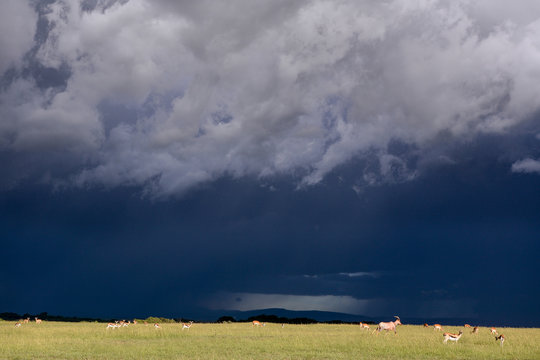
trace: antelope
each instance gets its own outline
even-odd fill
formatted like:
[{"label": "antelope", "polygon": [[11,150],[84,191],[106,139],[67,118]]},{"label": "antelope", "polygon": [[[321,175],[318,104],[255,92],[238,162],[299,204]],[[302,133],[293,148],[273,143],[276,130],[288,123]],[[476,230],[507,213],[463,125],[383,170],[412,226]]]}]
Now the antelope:
[{"label": "antelope", "polygon": [[256,320],[252,322],[252,326],[265,326],[265,323],[262,323]]},{"label": "antelope", "polygon": [[462,331],[461,332],[460,330],[458,334],[448,333],[444,333],[443,336],[444,338],[443,343],[445,343],[446,344],[448,340],[454,341],[457,343],[458,339],[459,340],[463,333]]},{"label": "antelope", "polygon": [[193,322],[193,321],[188,322],[190,323],[183,323],[183,325],[182,330],[186,329],[190,330],[188,329],[192,326]]},{"label": "antelope", "polygon": [[397,319],[395,321],[389,322],[380,322],[374,332],[377,331],[377,334],[378,336],[381,330],[385,330],[388,332],[389,330],[393,330],[396,335],[397,333],[396,326],[402,324],[399,317],[397,316],[393,316]]},{"label": "antelope", "polygon": [[120,326],[116,323],[108,323],[106,330],[107,329],[112,328],[114,329],[119,327]]},{"label": "antelope", "polygon": [[30,319],[28,316],[27,318],[23,320],[23,323],[26,323],[24,324],[29,323]]},{"label": "antelope", "polygon": [[133,323],[135,326],[137,323],[137,322],[134,318]]},{"label": "antelope", "polygon": [[365,329],[369,331],[370,327],[369,325],[365,323],[361,323],[362,330],[363,329]]},{"label": "antelope", "polygon": [[439,324],[434,324],[434,332],[435,330],[439,331],[442,331],[442,326]]},{"label": "antelope", "polygon": [[20,327],[21,326],[21,322],[19,320],[15,325],[15,327]]},{"label": "antelope", "polygon": [[471,325],[467,324],[465,324],[464,327],[467,328],[471,328]]},{"label": "antelope", "polygon": [[423,326],[425,327],[429,327],[430,326],[426,323],[425,322]]},{"label": "antelope", "polygon": [[493,336],[493,334],[497,335],[498,333],[496,329],[497,328],[492,327],[491,329],[490,327],[490,332]]},{"label": "antelope", "polygon": [[475,326],[471,332],[471,334],[478,334],[479,328],[478,326]]},{"label": "antelope", "polygon": [[161,329],[161,326],[157,323],[154,324],[155,329]]},{"label": "antelope", "polygon": [[42,321],[42,320],[36,317],[35,316],[35,320],[36,324],[40,324]]},{"label": "antelope", "polygon": [[501,347],[502,347],[505,340],[505,337],[502,333],[501,335],[495,336],[495,341],[500,341],[500,343]]}]

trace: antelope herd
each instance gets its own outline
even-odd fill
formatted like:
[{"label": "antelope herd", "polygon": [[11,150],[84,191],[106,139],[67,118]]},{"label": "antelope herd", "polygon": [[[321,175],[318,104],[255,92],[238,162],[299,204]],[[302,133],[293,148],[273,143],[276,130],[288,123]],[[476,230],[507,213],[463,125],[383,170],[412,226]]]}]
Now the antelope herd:
[{"label": "antelope herd", "polygon": [[[397,334],[397,326],[402,324],[399,317],[395,316],[396,320],[388,322],[380,322],[375,330],[373,330],[372,334],[377,333],[378,336],[382,330],[386,330],[386,335],[390,330]],[[443,332],[443,343],[447,344],[448,341],[452,341],[456,343],[460,340],[464,333],[461,329],[457,334],[448,332]],[[137,320],[130,321],[122,320],[113,322],[107,324],[106,329],[115,329],[137,324]],[[506,339],[503,334],[499,334],[496,328],[492,327],[489,330],[491,335],[495,335],[495,341],[498,341],[502,347]],[[472,329],[471,334],[475,335],[479,333],[479,326],[472,326],[466,323],[463,328],[468,329]],[[25,324],[30,323],[30,318],[28,317],[15,322],[15,327],[18,328]],[[188,322],[182,322],[182,330],[187,329],[189,330],[193,324],[193,320]],[[255,320],[252,323],[252,327],[264,327],[266,323]],[[359,325],[362,330],[370,330],[370,326],[364,322],[360,322]],[[439,324],[434,324],[432,328],[436,331],[442,331],[442,326]],[[154,323],[154,329],[163,329],[159,323]],[[42,323],[42,320],[35,316],[34,320],[36,324]],[[423,327],[428,328],[431,326],[424,322]],[[145,326],[148,326],[147,321],[144,321]],[[285,326],[282,323],[282,328]]]},{"label": "antelope herd", "polygon": [[[460,339],[464,332],[460,330],[458,334],[445,332],[443,335],[443,343],[447,343],[448,340],[456,342]],[[500,342],[500,344],[502,347],[506,337],[502,334],[499,335],[496,328],[492,327],[489,330],[491,335],[495,335],[495,340]],[[472,328],[471,334],[479,334],[479,327],[477,326],[472,327],[470,324],[464,324],[464,328],[468,328],[468,329]],[[442,331],[442,326],[439,324],[434,324],[433,326],[434,330]],[[430,327],[426,322],[423,327]]]},{"label": "antelope herd", "polygon": [[[23,323],[26,324],[30,323],[30,319],[28,316],[26,319],[22,319],[16,322],[15,327],[21,327],[21,326]],[[35,323],[37,324],[41,324],[42,320],[37,317],[35,317]]]}]

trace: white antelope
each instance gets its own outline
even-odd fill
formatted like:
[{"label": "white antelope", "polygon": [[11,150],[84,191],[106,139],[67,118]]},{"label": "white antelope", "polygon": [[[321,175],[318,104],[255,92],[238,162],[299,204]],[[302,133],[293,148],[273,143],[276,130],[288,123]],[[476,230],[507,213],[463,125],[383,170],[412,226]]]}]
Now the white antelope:
[{"label": "white antelope", "polygon": [[493,334],[496,335],[499,333],[497,332],[496,328],[492,327],[491,329],[490,327],[490,332],[493,336]]},{"label": "white antelope", "polygon": [[442,326],[439,324],[434,324],[434,330],[438,331],[442,331]]},{"label": "white antelope", "polygon": [[42,321],[42,320],[36,317],[35,316],[35,320],[36,324],[40,324]]},{"label": "white antelope", "polygon": [[155,329],[161,329],[161,326],[157,323],[154,324]]},{"label": "white antelope", "polygon": [[457,344],[457,342],[461,337],[463,333],[462,331],[458,331],[460,332],[458,334],[448,333],[444,333],[443,336],[444,338],[443,343],[445,343],[446,344],[448,340],[455,341]]},{"label": "white antelope", "polygon": [[252,326],[263,326],[264,328],[265,324],[266,323],[262,323],[256,320],[252,322]]},{"label": "white antelope", "polygon": [[397,325],[401,325],[402,324],[399,317],[397,316],[393,316],[397,319],[396,320],[392,322],[380,322],[374,332],[377,331],[377,335],[379,335],[380,331],[383,330],[390,331],[394,331],[395,334],[397,334],[397,328],[396,330]]},{"label": "white antelope", "polygon": [[495,336],[495,341],[500,341],[500,343],[501,347],[502,347],[505,340],[505,337],[502,333],[501,335]]},{"label": "white antelope", "polygon": [[193,322],[193,321],[188,322],[190,323],[183,323],[183,325],[182,330],[186,329],[190,330],[188,329],[192,326]]}]

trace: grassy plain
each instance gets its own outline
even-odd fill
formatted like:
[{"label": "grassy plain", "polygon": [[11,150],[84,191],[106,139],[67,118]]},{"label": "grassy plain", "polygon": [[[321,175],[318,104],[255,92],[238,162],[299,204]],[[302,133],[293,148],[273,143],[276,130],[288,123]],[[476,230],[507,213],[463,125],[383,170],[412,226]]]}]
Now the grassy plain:
[{"label": "grassy plain", "polygon": [[106,329],[106,323],[69,323],[57,322],[29,323],[15,329],[14,322],[0,321],[0,359],[354,359],[540,359],[540,328],[500,328],[507,340],[502,348],[485,327],[476,335],[470,334],[470,330],[448,325],[444,330],[454,332],[466,330],[461,340],[457,343],[442,344],[442,333],[420,326],[406,325],[398,327],[398,334],[374,335],[356,325],[290,325],[268,324],[264,327],[258,328],[246,323],[216,324],[194,324],[190,330],[182,330],[181,324],[162,324],[162,330],[140,324],[118,329]]}]

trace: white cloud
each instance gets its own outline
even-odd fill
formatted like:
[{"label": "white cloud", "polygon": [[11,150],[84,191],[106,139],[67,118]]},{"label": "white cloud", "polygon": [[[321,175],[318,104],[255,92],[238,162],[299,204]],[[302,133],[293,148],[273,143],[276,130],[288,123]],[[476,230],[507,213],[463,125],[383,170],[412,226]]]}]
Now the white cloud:
[{"label": "white cloud", "polygon": [[528,158],[523,160],[518,161],[513,164],[512,165],[512,170],[513,172],[534,173],[540,173],[540,161]]},{"label": "white cloud", "polygon": [[0,76],[9,68],[17,64],[22,58],[25,53],[31,49],[37,24],[37,15],[27,0],[2,0],[2,11],[0,11],[0,50]]},{"label": "white cloud", "polygon": [[[457,138],[470,138],[487,131],[503,134],[538,110],[540,71],[540,17],[536,1],[522,1],[520,6],[503,1],[321,1],[234,1],[233,5],[211,1],[183,2],[163,0],[98,1],[95,8],[83,11],[77,0],[59,0],[51,4],[47,16],[53,27],[47,40],[40,48],[36,58],[45,66],[60,67],[63,63],[72,73],[62,92],[40,91],[30,82],[15,81],[1,93],[0,114],[10,120],[0,126],[0,147],[21,152],[64,148],[77,154],[85,150],[85,170],[76,175],[77,184],[140,185],[156,196],[182,192],[197,184],[224,176],[303,174],[302,184],[317,184],[331,171],[354,157],[369,152],[379,155],[378,171],[365,171],[366,183],[399,182],[414,179],[418,174],[401,155],[387,153],[387,145],[394,139],[414,145],[420,154],[443,131]],[[135,116],[111,120],[99,107],[104,101],[134,109]],[[13,50],[0,60],[7,64],[17,60],[23,50]],[[35,13],[25,16],[35,24]]]}]

